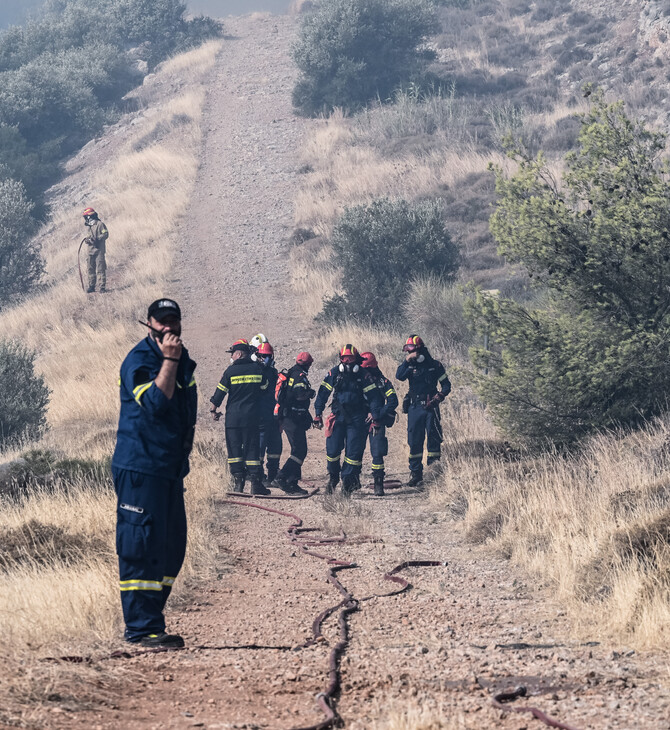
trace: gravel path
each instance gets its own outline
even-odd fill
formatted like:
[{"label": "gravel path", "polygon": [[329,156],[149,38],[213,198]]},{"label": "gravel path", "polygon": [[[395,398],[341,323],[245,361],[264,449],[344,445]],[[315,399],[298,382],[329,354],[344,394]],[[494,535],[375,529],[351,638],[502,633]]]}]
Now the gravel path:
[{"label": "gravel path", "polygon": [[[400,596],[368,600],[349,619],[351,642],[342,662],[342,690],[337,706],[347,728],[364,730],[392,711],[417,706],[443,713],[443,723],[394,726],[398,728],[541,728],[531,716],[500,712],[490,706],[491,693],[524,683],[531,703],[578,728],[670,728],[667,657],[631,653],[623,647],[589,645],[569,639],[568,619],[551,598],[508,565],[464,544],[449,516],[433,512],[423,496],[400,490],[381,500],[361,492],[348,504],[318,496],[308,501],[263,503],[297,513],[308,526],[322,527],[334,535],[341,527],[351,536],[370,535],[378,541],[324,548],[329,554],[358,564],[339,576],[357,598],[390,590],[381,574],[404,560],[439,559],[449,565],[405,571],[414,588]],[[284,360],[309,341],[310,325],[298,318],[288,283],[286,241],[291,232],[293,195],[297,186],[296,153],[309,123],[291,116],[290,95],[294,74],[287,54],[295,24],[291,18],[254,19],[249,17],[227,20],[226,28],[234,37],[225,46],[215,70],[205,125],[208,132],[197,187],[183,236],[179,290],[185,315],[185,339],[199,362],[199,381],[205,403],[229,357],[224,352],[232,340],[264,330]],[[341,599],[327,582],[324,562],[298,554],[285,535],[290,519],[224,503],[224,494],[216,508],[220,526],[218,579],[202,587],[191,606],[170,615],[170,628],[184,634],[189,648],[178,653],[145,655],[127,661],[127,676],[133,677],[133,690],[64,721],[63,728],[298,728],[321,721],[314,697],[327,683],[328,652],[337,638],[336,620],[330,617],[324,628],[325,641],[303,650],[314,616]],[[308,463],[308,476],[322,476],[322,435],[311,434],[314,449]]]}]

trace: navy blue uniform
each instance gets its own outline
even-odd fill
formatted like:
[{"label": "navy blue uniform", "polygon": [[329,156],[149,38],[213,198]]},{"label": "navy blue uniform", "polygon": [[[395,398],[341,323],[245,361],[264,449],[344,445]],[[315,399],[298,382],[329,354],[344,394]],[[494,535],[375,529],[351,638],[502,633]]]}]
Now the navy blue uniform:
[{"label": "navy blue uniform", "polygon": [[410,451],[409,466],[411,472],[422,473],[424,442],[427,436],[427,463],[429,464],[440,458],[442,437],[439,403],[426,407],[429,400],[437,394],[439,384],[443,398],[451,391],[451,385],[442,363],[425,354],[423,362],[403,360],[396,371],[396,379],[400,381],[409,381],[408,442]]},{"label": "navy blue uniform", "polygon": [[265,365],[265,372],[268,382],[268,386],[261,396],[260,437],[260,453],[261,469],[267,457],[267,479],[271,481],[277,476],[282,450],[282,442],[280,425],[274,415],[275,403],[275,389],[278,377],[278,370],[271,365]]},{"label": "navy blue uniform", "polygon": [[278,419],[291,447],[291,453],[279,473],[278,480],[284,484],[298,483],[302,475],[302,466],[307,454],[307,444],[306,433],[312,425],[312,419],[309,409],[311,398],[315,397],[307,376],[307,372],[300,364],[296,364],[287,371],[283,397],[277,412]]},{"label": "navy blue uniform", "polygon": [[186,520],[183,491],[183,479],[189,471],[189,456],[193,442],[197,405],[197,391],[194,376],[195,364],[184,347],[179,361],[174,395],[170,399],[156,386],[154,380],[162,367],[163,355],[155,342],[148,337],[130,351],[122,365],[119,379],[121,404],[116,446],[112,462],[112,470],[117,498],[116,550],[119,562],[121,599],[126,627],[125,636],[130,641],[165,631],[163,609],[183,562],[186,545]]},{"label": "navy blue uniform", "polygon": [[251,360],[248,355],[234,360],[224,373],[210,402],[216,407],[220,407],[227,394],[228,400],[225,417],[225,428],[229,467],[232,476],[243,476],[248,473],[252,478],[260,478],[262,472],[260,457],[260,434],[261,402],[263,394],[269,387],[264,365]]},{"label": "navy blue uniform", "polygon": [[[332,434],[326,438],[327,468],[329,475],[337,480],[341,474],[344,480],[352,477],[358,479],[362,466],[362,460],[365,449],[368,431],[367,417],[370,413],[374,421],[378,421],[384,405],[383,397],[374,381],[362,369],[357,372],[342,372],[337,365],[329,371],[320,386],[315,403],[315,414],[321,416],[331,395],[333,396],[331,409],[335,416]],[[340,460],[343,449],[345,452],[344,465],[341,469]]]},{"label": "navy blue uniform", "polygon": [[391,427],[395,422],[399,401],[392,383],[378,370],[373,376],[379,390],[383,395],[385,401],[380,413],[377,428],[370,431],[369,439],[373,473],[384,475],[384,458],[388,453],[388,440],[386,434],[386,428]]}]

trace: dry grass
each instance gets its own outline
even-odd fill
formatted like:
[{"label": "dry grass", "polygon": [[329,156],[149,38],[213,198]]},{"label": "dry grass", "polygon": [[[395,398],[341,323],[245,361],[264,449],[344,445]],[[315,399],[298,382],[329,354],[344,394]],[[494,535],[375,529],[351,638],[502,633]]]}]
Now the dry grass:
[{"label": "dry grass", "polygon": [[[48,288],[16,308],[1,312],[0,325],[5,336],[19,338],[38,352],[37,367],[53,391],[48,416],[51,430],[39,446],[79,458],[105,460],[112,454],[118,411],[118,369],[129,348],[145,334],[136,322],[151,299],[168,293],[176,227],[188,204],[198,165],[201,139],[200,121],[205,97],[204,77],[213,64],[222,42],[216,41],[164,63],[157,75],[182,81],[183,94],[163,99],[153,85],[137,91],[143,111],[139,123],[128,128],[121,150],[101,164],[83,184],[91,193],[84,202],[97,208],[110,230],[108,256],[110,293],[92,300],[81,292],[75,265],[76,247],[84,234],[80,213],[83,201],[73,207],[61,206],[41,235],[49,280]],[[86,481],[68,484],[66,489],[36,490],[19,504],[0,505],[0,540],[9,546],[0,576],[0,631],[4,637],[4,679],[0,684],[0,721],[16,715],[25,721],[33,710],[21,703],[43,701],[42,693],[35,690],[37,676],[52,687],[72,680],[72,669],[58,673],[37,666],[32,670],[35,654],[89,653],[93,647],[107,648],[120,640],[121,624],[114,545],[115,497],[111,489]],[[214,561],[211,528],[213,494],[219,491],[225,462],[215,439],[207,432],[197,434],[186,496],[189,530],[187,560],[175,590],[177,603],[189,580],[208,575]]]}]

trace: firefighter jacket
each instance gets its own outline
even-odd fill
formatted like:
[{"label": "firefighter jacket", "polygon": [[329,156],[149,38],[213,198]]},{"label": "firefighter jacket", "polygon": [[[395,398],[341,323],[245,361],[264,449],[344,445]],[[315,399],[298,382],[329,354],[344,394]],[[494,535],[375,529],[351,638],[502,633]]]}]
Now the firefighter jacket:
[{"label": "firefighter jacket", "polygon": [[309,410],[311,399],[315,396],[315,392],[311,387],[306,371],[300,364],[295,364],[287,372],[282,372],[281,377],[284,383],[281,388],[277,391],[279,400],[277,406],[276,413],[279,419],[288,418],[305,430],[312,426],[312,418]]},{"label": "firefighter jacket", "polygon": [[382,424],[389,427],[394,425],[396,420],[396,415],[399,403],[398,397],[394,387],[390,381],[379,371],[376,372],[379,373],[373,376],[378,388],[383,395],[385,401],[380,413],[379,420]]},{"label": "firefighter jacket", "polygon": [[225,425],[229,428],[259,427],[261,415],[261,400],[264,393],[268,388],[268,380],[265,366],[252,360],[248,355],[233,361],[224,373],[210,402],[218,408],[228,394],[228,403],[226,409]]},{"label": "firefighter jacket", "polygon": [[163,356],[157,344],[148,336],[129,352],[122,364],[119,379],[121,404],[116,447],[112,461],[112,467],[170,479],[183,478],[189,471],[189,455],[193,444],[197,407],[197,390],[194,375],[196,365],[184,347],[178,365],[175,391],[170,399],[156,386],[154,380],[162,366]]},{"label": "firefighter jacket", "polygon": [[423,401],[435,395],[439,386],[444,396],[448,395],[451,390],[451,385],[442,363],[426,353],[424,362],[402,360],[396,372],[396,379],[400,381],[409,381],[409,397],[412,402]]},{"label": "firefighter jacket", "polygon": [[275,395],[275,390],[278,377],[278,371],[273,365],[263,365],[265,375],[269,386],[262,392],[260,410],[260,423],[262,428],[268,427],[274,423]]},{"label": "firefighter jacket", "polygon": [[89,233],[85,240],[86,244],[91,247],[97,249],[105,250],[105,242],[108,237],[108,230],[105,224],[101,220],[96,220],[89,228]]},{"label": "firefighter jacket", "polygon": [[380,418],[384,404],[384,398],[375,381],[362,369],[355,373],[341,372],[338,365],[330,370],[322,382],[315,401],[315,414],[320,417],[332,393],[333,398],[331,408],[339,420],[343,420],[348,423],[361,418],[365,419],[369,412],[376,422]]}]

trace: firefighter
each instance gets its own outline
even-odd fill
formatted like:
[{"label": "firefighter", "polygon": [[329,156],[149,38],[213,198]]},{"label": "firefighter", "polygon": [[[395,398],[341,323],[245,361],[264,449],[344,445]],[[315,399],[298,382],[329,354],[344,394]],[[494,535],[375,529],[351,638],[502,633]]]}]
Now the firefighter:
[{"label": "firefighter", "polygon": [[108,230],[105,224],[99,220],[97,212],[90,207],[83,211],[84,225],[90,229],[85,241],[87,248],[87,264],[88,284],[87,293],[94,293],[97,284],[99,284],[99,292],[103,293],[107,291],[106,286],[106,242],[108,238]]},{"label": "firefighter", "polygon": [[261,404],[263,393],[269,387],[264,365],[251,360],[252,349],[246,339],[241,339],[234,342],[229,351],[231,355],[231,364],[225,371],[210,402],[214,420],[219,420],[221,414],[217,411],[228,394],[225,421],[225,434],[230,472],[233,477],[235,492],[244,492],[245,478],[249,476],[252,495],[269,495],[270,491],[262,485],[262,470],[260,458],[260,432]]},{"label": "firefighter", "polygon": [[309,352],[301,352],[296,359],[296,363],[287,371],[279,374],[276,389],[275,415],[290,444],[291,453],[271,485],[282,490],[289,495],[304,495],[308,492],[298,485],[302,475],[302,467],[308,451],[306,435],[313,422],[309,409],[311,400],[315,395],[315,391],[311,388],[308,378],[309,369],[313,363],[313,359]]},{"label": "firefighter", "polygon": [[372,426],[370,415],[367,420],[370,424],[369,438],[374,484],[374,495],[379,496],[384,496],[384,458],[388,453],[388,440],[386,434],[386,429],[394,425],[397,417],[398,399],[396,392],[391,382],[384,376],[379,368],[375,355],[370,352],[365,352],[360,354],[362,361],[361,365],[377,385],[384,398],[384,405],[379,416],[377,428]]},{"label": "firefighter", "polygon": [[189,470],[189,455],[192,447],[196,420],[197,392],[194,376],[195,362],[191,360],[181,341],[181,313],[178,304],[169,298],[152,302],[148,311],[149,335],[131,350],[123,362],[119,378],[121,404],[116,446],[112,461],[112,472],[117,498],[116,550],[119,563],[121,600],[125,624],[125,640],[149,647],[180,647],[184,645],[182,637],[165,633],[164,607],[183,562],[186,546],[186,521],[183,480]]},{"label": "firefighter", "polygon": [[439,460],[441,455],[442,430],[439,405],[451,391],[451,385],[442,363],[432,357],[421,338],[416,335],[410,335],[403,348],[406,357],[400,364],[396,373],[396,380],[409,382],[409,390],[403,402],[403,412],[408,414],[408,434],[410,479],[407,486],[419,486],[423,479],[423,457],[424,441],[427,436],[427,466]]},{"label": "firefighter", "polygon": [[274,350],[270,343],[261,341],[256,347],[255,360],[263,365],[268,383],[268,387],[264,392],[261,399],[260,434],[260,453],[261,469],[263,469],[263,462],[267,458],[267,475],[263,480],[264,486],[268,487],[277,476],[282,450],[282,442],[281,431],[278,420],[274,415],[275,405],[275,391],[278,378],[278,372],[274,364]]},{"label": "firefighter", "polygon": [[[332,493],[342,477],[342,494],[348,496],[360,486],[360,475],[369,426],[367,419],[371,416],[372,428],[378,428],[383,406],[383,398],[375,382],[361,366],[362,360],[356,348],[347,343],[339,353],[339,364],[329,371],[320,386],[315,403],[315,427],[323,428],[322,414],[331,395],[333,399],[326,431],[327,468],[329,477],[326,493]],[[340,467],[341,452],[345,450],[344,467]]]}]

